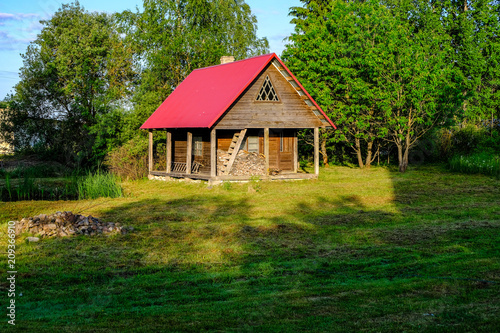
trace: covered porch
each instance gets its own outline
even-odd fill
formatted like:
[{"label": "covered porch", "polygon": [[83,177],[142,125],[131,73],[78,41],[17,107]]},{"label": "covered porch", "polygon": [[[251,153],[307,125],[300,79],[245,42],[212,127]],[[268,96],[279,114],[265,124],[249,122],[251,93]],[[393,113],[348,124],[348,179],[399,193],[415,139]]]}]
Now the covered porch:
[{"label": "covered porch", "polygon": [[[166,133],[166,139],[165,156],[156,156],[165,159],[165,163],[162,168],[155,167],[153,142],[154,130],[149,130],[148,168],[150,178],[160,177],[171,178],[184,178],[196,180],[217,181],[245,181],[259,179],[263,180],[314,179],[318,177],[319,171],[319,128],[315,127],[314,132],[314,173],[300,172],[298,164],[298,147],[297,130],[293,131],[294,135],[283,144],[283,134],[280,139],[275,133],[283,133],[283,129],[274,129],[270,128],[233,130],[234,136],[228,141],[228,131],[214,129],[156,129]],[[259,156],[262,160],[262,172],[245,175],[232,175],[239,150],[246,150],[257,149]],[[288,160],[284,171],[279,169],[280,163],[279,156],[286,156]],[[255,148],[249,138],[256,138],[260,143],[261,148]],[[260,141],[258,136],[247,135],[256,131],[261,132]],[[225,155],[222,167],[220,154],[223,150]],[[291,153],[287,155],[284,151],[289,149]]]}]

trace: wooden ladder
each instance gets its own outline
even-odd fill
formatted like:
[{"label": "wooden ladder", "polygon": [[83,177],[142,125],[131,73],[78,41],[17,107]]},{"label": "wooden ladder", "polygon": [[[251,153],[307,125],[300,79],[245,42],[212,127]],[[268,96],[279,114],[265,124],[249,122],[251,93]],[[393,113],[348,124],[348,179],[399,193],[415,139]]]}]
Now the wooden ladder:
[{"label": "wooden ladder", "polygon": [[222,169],[222,174],[227,175],[228,175],[231,169],[238,154],[241,145],[245,136],[247,129],[244,129],[240,132],[236,132],[233,136],[230,146],[228,150],[228,155],[229,157],[224,161]]}]

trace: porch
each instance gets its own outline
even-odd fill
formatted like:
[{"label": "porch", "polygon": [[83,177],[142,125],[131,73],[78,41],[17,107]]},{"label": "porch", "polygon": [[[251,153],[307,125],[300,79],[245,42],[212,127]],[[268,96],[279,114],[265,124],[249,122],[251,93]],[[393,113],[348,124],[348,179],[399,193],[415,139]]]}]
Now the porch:
[{"label": "porch", "polygon": [[[227,151],[228,157],[222,169],[217,167],[218,155],[218,140],[224,140],[217,135],[224,132],[216,129],[209,130],[206,140],[201,139],[204,135],[203,131],[195,129],[179,130],[166,129],[166,151],[164,170],[154,170],[153,130],[149,130],[149,147],[148,152],[149,176],[154,177],[187,178],[196,180],[217,181],[246,181],[258,179],[265,180],[317,179],[319,172],[319,129],[314,127],[314,173],[299,172],[298,161],[298,146],[296,134],[294,139],[291,143],[289,149],[293,151],[290,170],[277,170],[269,167],[276,164],[276,152],[270,153],[270,147],[283,150],[284,145],[274,144],[270,141],[270,128],[264,128],[263,131],[261,155],[265,164],[262,173],[251,175],[234,175],[230,173],[240,148],[246,137],[247,129],[236,131]],[[197,142],[192,141],[194,137],[198,138]],[[196,155],[199,150],[201,155]]]}]

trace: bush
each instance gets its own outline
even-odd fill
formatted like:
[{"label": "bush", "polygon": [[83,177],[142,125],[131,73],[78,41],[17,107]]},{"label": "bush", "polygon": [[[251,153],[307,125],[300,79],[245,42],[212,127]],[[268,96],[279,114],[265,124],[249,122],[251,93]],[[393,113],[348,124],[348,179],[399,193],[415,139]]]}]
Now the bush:
[{"label": "bush", "polygon": [[42,178],[61,177],[71,175],[71,171],[67,168],[59,164],[41,164],[37,165],[28,166],[24,165],[20,165],[13,169],[10,173],[11,178],[22,178],[26,177],[33,178]]},{"label": "bush", "polygon": [[449,158],[456,155],[467,155],[484,152],[495,153],[500,152],[500,137],[498,132],[491,133],[486,129],[481,127],[477,127],[473,125],[468,125],[462,128],[440,129],[436,134],[436,140],[438,147],[439,153],[441,156]]},{"label": "bush", "polygon": [[148,142],[145,138],[137,137],[130,140],[122,146],[115,149],[108,153],[105,160],[105,164],[113,174],[125,179],[133,179],[131,180],[147,177],[148,173],[148,158],[147,154],[148,150]]},{"label": "bush", "polygon": [[500,178],[500,156],[496,156],[489,153],[483,153],[479,153],[470,155],[469,156],[457,155],[452,158],[449,163],[450,170],[463,173],[472,174],[479,174],[477,173],[493,176]]},{"label": "bush", "polygon": [[95,199],[101,197],[107,197],[114,198],[123,196],[123,191],[119,183],[118,177],[112,174],[107,173],[103,173],[100,171],[96,171],[98,172],[89,175],[82,178],[78,181],[78,193],[79,199]]}]

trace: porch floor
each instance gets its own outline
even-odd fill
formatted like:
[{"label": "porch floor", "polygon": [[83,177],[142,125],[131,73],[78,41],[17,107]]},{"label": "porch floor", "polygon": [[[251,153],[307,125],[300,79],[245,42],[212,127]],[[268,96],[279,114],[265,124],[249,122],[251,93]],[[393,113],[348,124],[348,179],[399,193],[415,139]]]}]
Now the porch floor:
[{"label": "porch floor", "polygon": [[[246,181],[255,179],[256,176],[240,176],[224,175],[212,177],[208,174],[196,174],[174,173],[168,173],[164,171],[151,171],[149,175],[163,177],[182,178],[186,178],[198,180],[223,181]],[[258,175],[259,180],[280,180],[307,179],[317,179],[318,176],[316,174],[304,173],[295,173],[291,172],[287,173],[285,172],[278,175]]]}]

